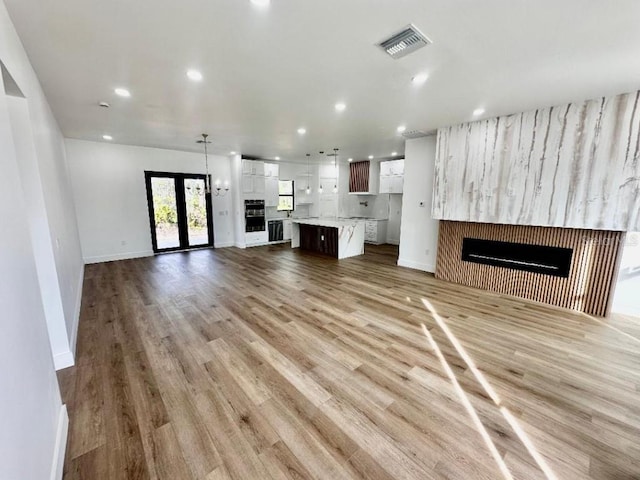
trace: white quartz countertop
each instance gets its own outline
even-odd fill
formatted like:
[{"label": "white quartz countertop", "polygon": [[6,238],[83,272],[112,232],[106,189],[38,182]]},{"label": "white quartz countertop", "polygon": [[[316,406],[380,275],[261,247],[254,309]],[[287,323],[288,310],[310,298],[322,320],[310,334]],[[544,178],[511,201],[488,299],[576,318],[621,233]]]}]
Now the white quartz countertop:
[{"label": "white quartz countertop", "polygon": [[291,218],[292,222],[302,224],[322,226],[338,228],[353,225],[360,221],[364,219],[336,219],[306,218],[308,219],[300,218]]}]

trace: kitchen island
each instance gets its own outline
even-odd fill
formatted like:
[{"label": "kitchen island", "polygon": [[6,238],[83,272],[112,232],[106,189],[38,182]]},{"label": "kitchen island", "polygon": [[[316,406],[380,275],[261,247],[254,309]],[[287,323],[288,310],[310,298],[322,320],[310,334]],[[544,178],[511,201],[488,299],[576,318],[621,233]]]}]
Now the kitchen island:
[{"label": "kitchen island", "polygon": [[312,218],[308,219],[292,219],[292,237],[291,244],[292,248],[299,248],[324,254],[339,259],[347,258],[364,254],[365,223],[357,219],[327,219]]}]

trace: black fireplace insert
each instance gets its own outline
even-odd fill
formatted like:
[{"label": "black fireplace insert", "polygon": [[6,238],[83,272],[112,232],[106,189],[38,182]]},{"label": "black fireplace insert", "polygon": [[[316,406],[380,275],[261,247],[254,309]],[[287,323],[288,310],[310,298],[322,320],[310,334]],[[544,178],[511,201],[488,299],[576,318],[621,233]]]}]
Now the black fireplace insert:
[{"label": "black fireplace insert", "polygon": [[476,263],[561,277],[569,277],[572,260],[573,249],[567,248],[517,243],[470,238],[464,238],[462,248],[462,260]]}]

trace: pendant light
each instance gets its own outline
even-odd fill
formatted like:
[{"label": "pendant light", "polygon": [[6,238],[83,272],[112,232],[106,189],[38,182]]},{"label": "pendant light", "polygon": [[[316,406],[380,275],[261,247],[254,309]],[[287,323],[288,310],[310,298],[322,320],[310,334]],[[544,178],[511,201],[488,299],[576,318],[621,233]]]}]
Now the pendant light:
[{"label": "pendant light", "polygon": [[337,181],[338,177],[337,162],[338,152],[339,148],[334,148],[334,155],[333,153],[334,159],[334,168],[335,182],[334,186],[333,191],[334,194],[338,193]]},{"label": "pendant light", "polygon": [[[208,139],[209,134],[203,133],[202,135],[202,139],[197,141],[198,144],[204,144],[206,178],[205,179],[205,194],[210,195],[212,194],[210,177],[208,159],[208,149],[207,145],[212,143]],[[215,187],[215,191],[212,193],[216,196],[224,196],[228,192],[230,188],[230,184],[228,180],[224,180],[224,192],[220,180],[216,178]],[[199,187],[196,187],[197,192],[199,193]]]},{"label": "pendant light", "polygon": [[198,144],[204,144],[205,162],[206,175],[205,182],[205,193],[210,195],[211,190],[209,170],[208,161],[208,152],[207,145],[212,143],[208,139],[208,134],[204,133],[202,135],[202,139],[197,141]]},{"label": "pendant light", "polygon": [[[322,195],[323,191],[322,179],[320,179],[320,183],[318,192],[319,192],[320,195],[321,193]],[[324,155],[324,151],[320,151],[319,153],[320,155]]]},{"label": "pendant light", "polygon": [[307,160],[307,183],[306,194],[309,195],[311,194],[310,181],[310,154],[306,154]]}]

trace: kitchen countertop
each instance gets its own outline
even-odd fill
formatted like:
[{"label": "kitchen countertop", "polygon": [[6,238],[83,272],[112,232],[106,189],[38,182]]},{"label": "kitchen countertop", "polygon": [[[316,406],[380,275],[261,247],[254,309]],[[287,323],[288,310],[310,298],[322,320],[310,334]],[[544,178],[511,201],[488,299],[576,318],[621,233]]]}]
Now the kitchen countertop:
[{"label": "kitchen countertop", "polygon": [[[388,218],[357,217],[328,217],[324,218],[316,217],[304,217],[298,218],[294,217],[290,217],[289,220],[300,223],[304,223],[313,224],[310,222],[324,222],[323,224],[327,225],[327,222],[334,222],[340,225],[349,224],[353,224],[353,222],[364,221],[388,221]],[[315,223],[319,225],[321,223]]]},{"label": "kitchen countertop", "polygon": [[339,219],[351,220],[370,221],[386,221],[389,219],[387,218],[382,218],[364,217],[339,217]]},{"label": "kitchen countertop", "polygon": [[310,225],[314,225],[332,227],[338,228],[352,225],[363,219],[340,219],[328,218],[324,219],[318,218],[301,218],[299,219],[291,219],[295,223],[300,223]]}]

